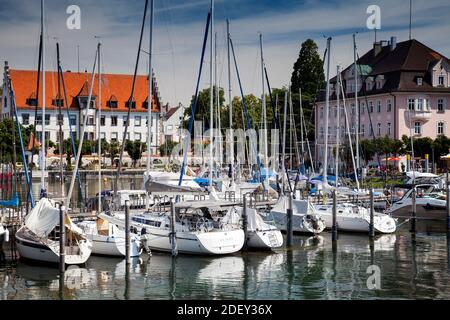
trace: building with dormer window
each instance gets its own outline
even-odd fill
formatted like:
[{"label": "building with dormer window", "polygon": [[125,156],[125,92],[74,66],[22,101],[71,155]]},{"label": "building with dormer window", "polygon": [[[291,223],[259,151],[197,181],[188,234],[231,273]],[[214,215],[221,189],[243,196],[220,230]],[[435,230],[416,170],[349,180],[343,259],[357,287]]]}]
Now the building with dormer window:
[{"label": "building with dormer window", "polygon": [[[392,37],[390,41],[375,42],[373,49],[368,52],[357,61],[358,71],[358,96],[359,108],[356,108],[355,95],[355,68],[353,64],[344,70],[341,75],[347,100],[347,112],[350,126],[354,126],[359,116],[359,140],[369,139],[373,137],[386,136],[397,139],[412,132],[417,137],[429,137],[434,139],[439,135],[445,135],[450,136],[450,60],[417,40],[413,40],[397,43],[396,38]],[[316,158],[318,163],[323,163],[325,133],[325,117],[323,116],[325,105],[326,91],[324,87],[319,94],[315,108],[316,142]],[[336,117],[330,117],[328,125],[332,128],[345,125],[345,117],[340,118],[341,124],[337,123]],[[329,147],[333,148],[336,141],[336,135],[329,131]],[[330,112],[337,104],[334,90],[330,97]],[[330,80],[331,87],[335,88],[337,84],[337,77]],[[341,142],[345,140],[346,127],[341,134]],[[350,128],[354,139],[358,130]],[[360,112],[351,112],[352,105]]]}]

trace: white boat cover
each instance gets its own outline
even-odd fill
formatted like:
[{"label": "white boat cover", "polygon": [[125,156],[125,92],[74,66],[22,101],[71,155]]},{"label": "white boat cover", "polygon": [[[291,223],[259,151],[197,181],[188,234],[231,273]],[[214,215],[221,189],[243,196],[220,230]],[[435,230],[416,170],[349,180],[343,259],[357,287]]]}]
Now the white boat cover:
[{"label": "white boat cover", "polygon": [[268,229],[268,225],[264,222],[263,218],[259,215],[255,209],[248,209],[247,213],[248,225],[247,230],[250,231],[264,230]]},{"label": "white boat cover", "polygon": [[[33,209],[30,213],[25,219],[25,223],[26,227],[39,237],[45,237],[59,224],[60,214],[59,209],[55,208],[52,204],[48,198],[42,198]],[[84,235],[83,231],[73,223],[71,219],[65,214],[65,226],[74,233],[81,235]]]},{"label": "white boat cover", "polygon": [[46,237],[59,223],[59,210],[52,206],[49,200],[43,197],[37,204],[30,213],[25,219],[25,223],[26,227],[39,237]]}]

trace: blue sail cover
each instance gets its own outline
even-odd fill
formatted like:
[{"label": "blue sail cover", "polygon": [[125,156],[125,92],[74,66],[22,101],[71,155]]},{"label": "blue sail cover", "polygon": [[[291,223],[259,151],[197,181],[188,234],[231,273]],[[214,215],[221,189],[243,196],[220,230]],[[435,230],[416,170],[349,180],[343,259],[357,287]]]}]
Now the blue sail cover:
[{"label": "blue sail cover", "polygon": [[18,193],[15,193],[12,199],[8,200],[0,200],[0,206],[5,207],[14,208],[18,208],[19,204],[19,198]]}]

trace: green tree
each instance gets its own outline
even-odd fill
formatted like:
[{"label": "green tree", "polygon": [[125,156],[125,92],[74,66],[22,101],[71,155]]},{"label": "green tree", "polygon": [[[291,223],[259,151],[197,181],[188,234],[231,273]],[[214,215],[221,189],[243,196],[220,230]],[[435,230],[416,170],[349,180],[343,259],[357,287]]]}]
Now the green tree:
[{"label": "green tree", "polygon": [[[200,121],[204,121],[204,123],[210,123],[210,88],[207,88],[199,92],[197,107],[196,106],[195,120]],[[219,88],[219,102],[221,121],[224,119],[224,112],[225,114],[224,105],[225,101],[224,92],[224,88]],[[184,120],[184,128],[188,128],[189,118],[192,113],[192,108],[195,101],[195,96],[193,96],[191,100],[190,106],[185,110],[185,116],[188,120]],[[217,99],[216,88],[214,85],[213,89],[214,101],[214,106],[218,105],[217,104]]]},{"label": "green tree", "polygon": [[[23,162],[20,143],[20,138],[18,132],[18,126],[13,118],[5,118],[0,121],[0,160],[4,163],[12,163],[13,161],[14,142],[13,139],[13,130],[14,130],[17,160],[18,162]],[[21,124],[21,129],[24,146],[26,149],[30,138],[30,135],[33,130],[33,126],[23,127]]]},{"label": "green tree", "polygon": [[143,151],[146,149],[146,143],[145,143],[138,141],[127,141],[125,148],[125,150],[133,161],[133,166],[135,167],[137,163],[138,160],[141,159]]},{"label": "green tree", "polygon": [[166,142],[159,147],[159,151],[161,156],[164,157],[168,156],[170,161],[170,158],[172,154],[173,149],[179,144],[170,140],[166,140]]},{"label": "green tree", "polygon": [[[301,89],[302,93],[302,103],[305,121],[308,132],[308,138],[312,141],[314,138],[314,105],[318,91],[322,89],[325,85],[325,78],[322,58],[321,57],[318,52],[318,46],[313,40],[309,39],[302,43],[298,58],[293,67],[293,72],[291,78],[291,86],[292,98],[294,106],[294,110],[299,110],[300,102],[299,90]],[[295,116],[295,120],[298,130],[300,130],[300,114],[298,111]]]},{"label": "green tree", "polygon": [[116,141],[112,141],[108,146],[108,151],[107,151],[111,160],[111,165],[113,168],[114,164],[114,159],[119,155],[120,151],[120,146],[119,142]]},{"label": "green tree", "polygon": [[366,163],[366,165],[372,160],[375,155],[377,151],[377,148],[375,142],[371,140],[364,140],[360,141],[360,142],[363,153],[362,151],[362,157]]}]

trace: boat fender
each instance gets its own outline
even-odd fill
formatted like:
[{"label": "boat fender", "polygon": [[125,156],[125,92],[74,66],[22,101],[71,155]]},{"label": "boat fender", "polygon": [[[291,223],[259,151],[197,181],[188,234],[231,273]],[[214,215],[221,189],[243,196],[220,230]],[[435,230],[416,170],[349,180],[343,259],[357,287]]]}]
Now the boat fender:
[{"label": "boat fender", "polygon": [[5,232],[4,236],[5,242],[9,242],[9,232],[8,228],[5,228]]}]

